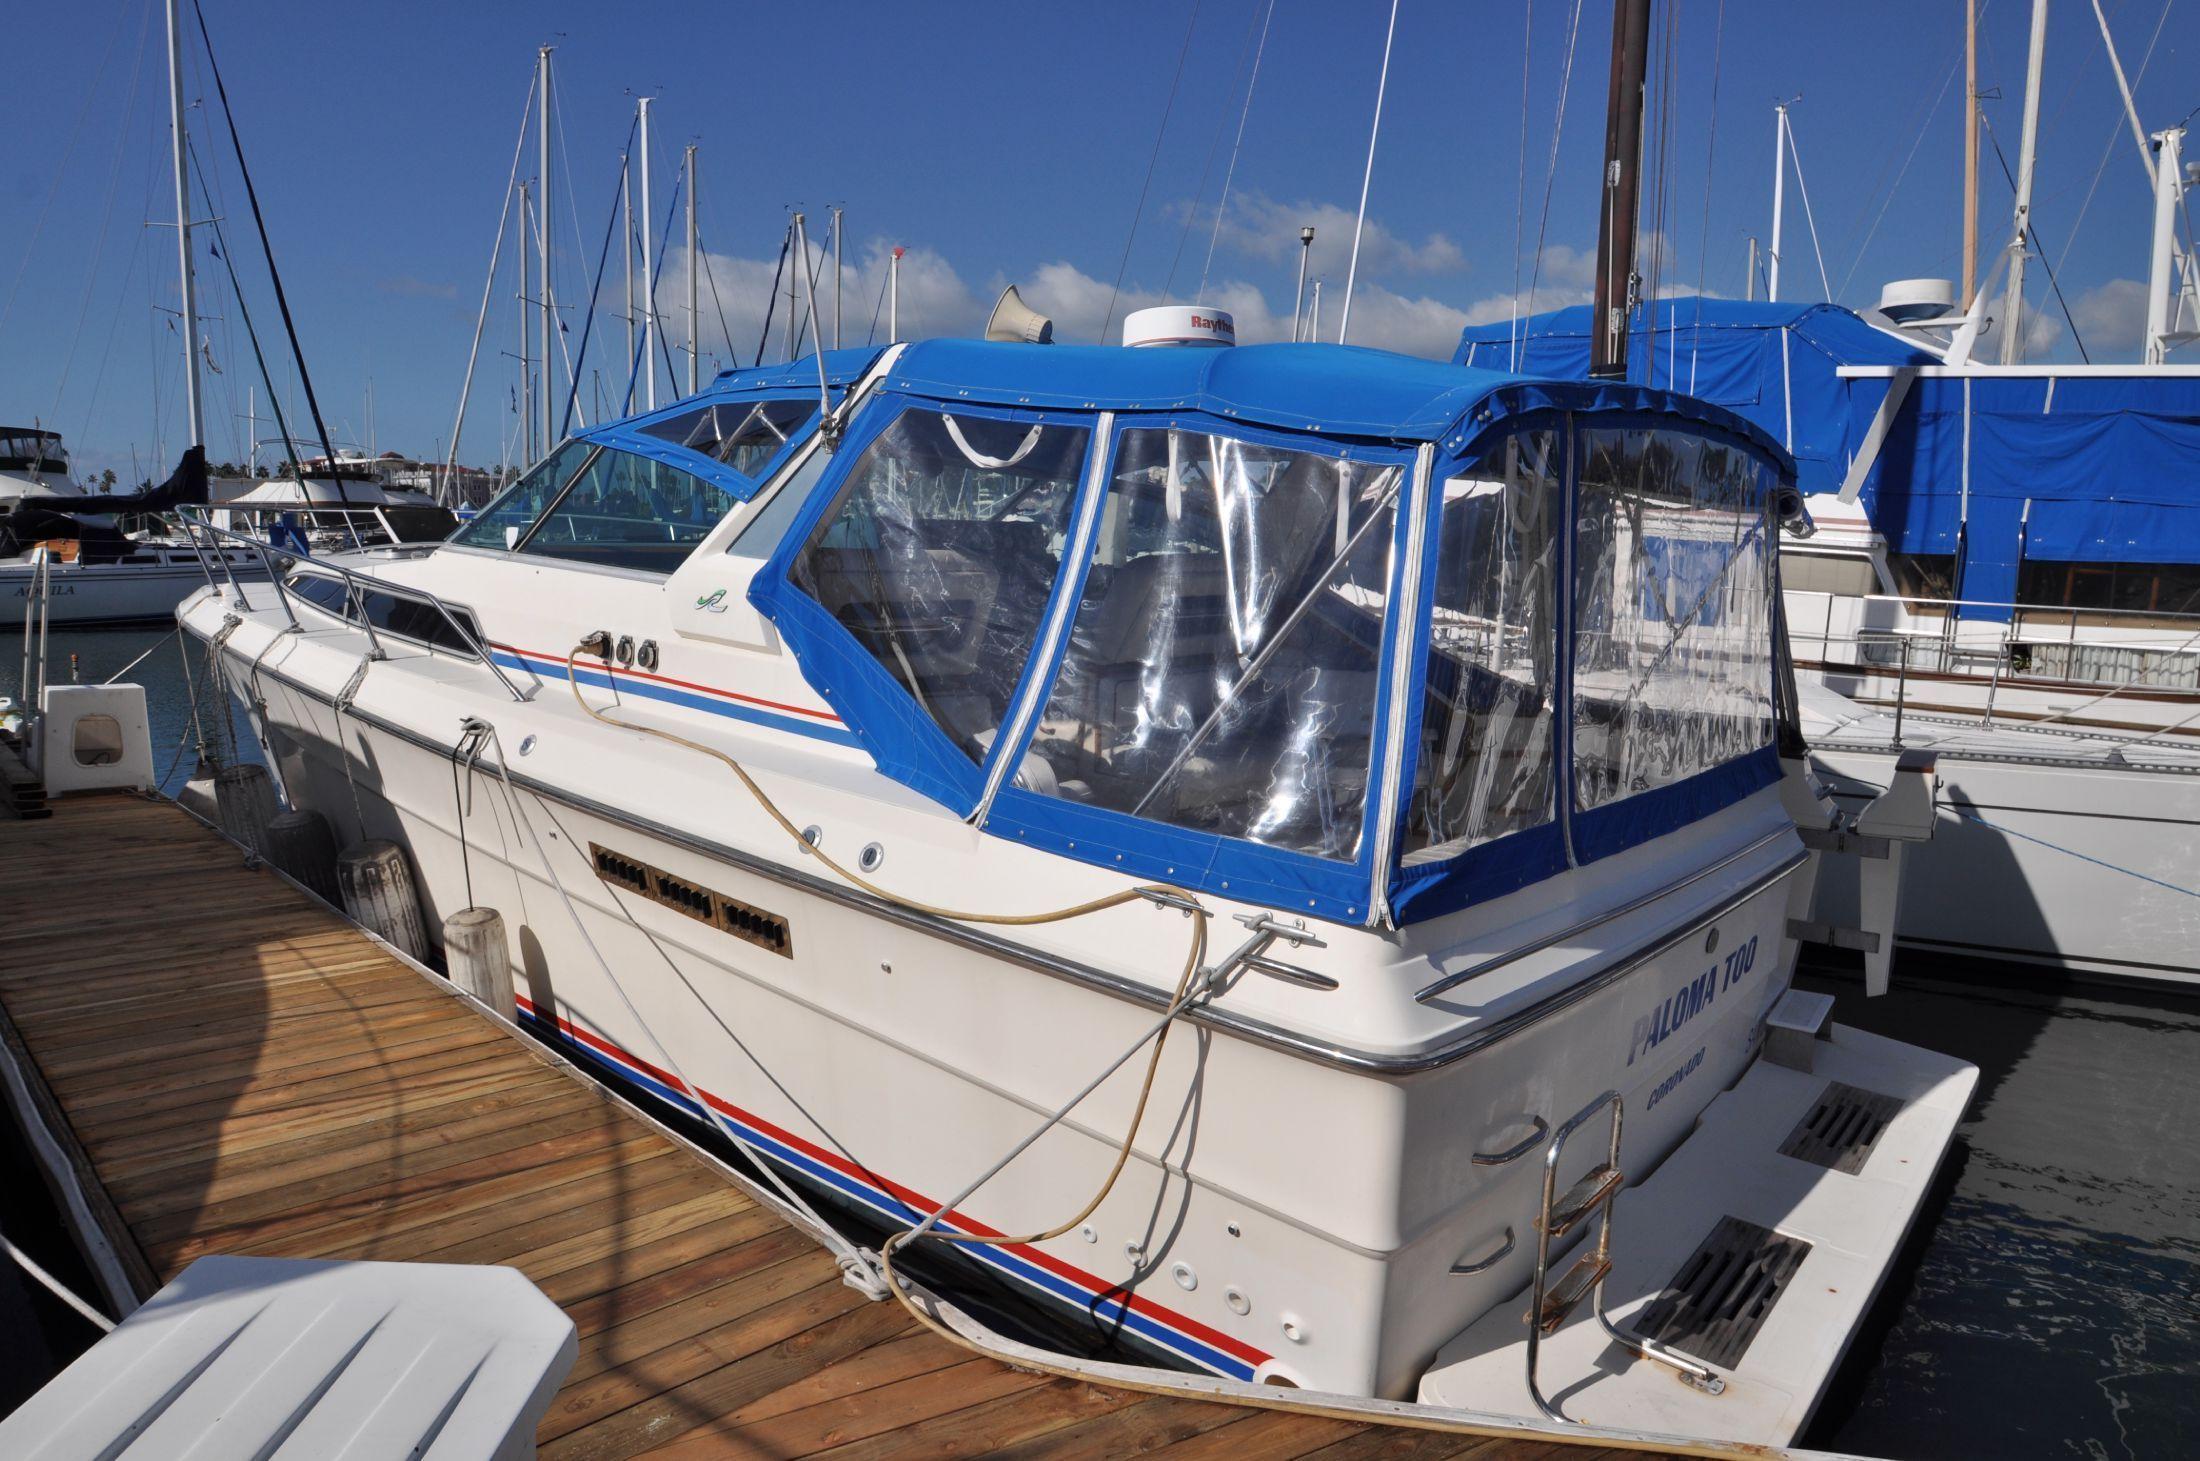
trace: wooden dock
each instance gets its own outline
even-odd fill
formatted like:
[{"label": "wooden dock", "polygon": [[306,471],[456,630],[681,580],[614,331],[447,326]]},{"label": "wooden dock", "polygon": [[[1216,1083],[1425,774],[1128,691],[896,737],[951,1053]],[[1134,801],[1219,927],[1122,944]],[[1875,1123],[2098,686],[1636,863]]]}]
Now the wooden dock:
[{"label": "wooden dock", "polygon": [[47,821],[0,820],[0,1034],[35,1068],[36,1092],[142,1298],[204,1253],[502,1264],[522,1269],[578,1326],[579,1358],[538,1433],[544,1456],[607,1457],[643,1453],[801,1457],[1017,1455],[1511,1458],[1592,1450],[1401,1428],[1131,1392],[1015,1369],[937,1338],[891,1302],[870,1302],[842,1282],[832,1257],[690,1148],[276,875],[247,865],[237,848],[172,803],[105,794],[56,802]]}]

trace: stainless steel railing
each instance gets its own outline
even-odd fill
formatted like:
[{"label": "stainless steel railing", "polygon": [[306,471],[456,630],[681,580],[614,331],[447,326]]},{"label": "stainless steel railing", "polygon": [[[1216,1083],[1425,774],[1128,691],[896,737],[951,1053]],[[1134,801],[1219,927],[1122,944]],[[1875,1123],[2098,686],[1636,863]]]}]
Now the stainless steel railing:
[{"label": "stainless steel railing", "polygon": [[212,549],[212,562],[220,563],[237,609],[249,611],[251,606],[221,544],[230,542],[255,553],[272,584],[291,629],[302,631],[284,576],[299,564],[344,583],[349,610],[344,621],[358,625],[368,637],[371,659],[387,658],[381,636],[366,609],[365,598],[370,592],[432,608],[517,702],[528,701],[532,687],[524,691],[505,673],[473,626],[470,610],[454,607],[432,592],[360,572],[302,551],[276,548],[263,540],[215,525],[206,518],[204,509],[184,507],[177,514],[211,589],[222,593],[207,552]]}]

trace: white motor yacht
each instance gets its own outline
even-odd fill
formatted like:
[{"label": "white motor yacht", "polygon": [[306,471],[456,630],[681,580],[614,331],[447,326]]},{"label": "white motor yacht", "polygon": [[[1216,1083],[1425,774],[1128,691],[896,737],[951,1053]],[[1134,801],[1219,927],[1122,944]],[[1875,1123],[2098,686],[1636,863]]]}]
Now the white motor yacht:
[{"label": "white motor yacht", "polygon": [[730,373],[677,405],[582,431],[432,551],[303,558],[280,583],[211,583],[178,612],[242,691],[289,801],[405,851],[431,926],[470,904],[502,914],[525,1021],[654,1104],[717,1121],[805,1195],[890,1231],[924,1224],[1037,1306],[1162,1362],[1241,1382],[1582,1419],[1632,1412],[1681,1434],[1784,1443],[1805,1425],[1917,1213],[1977,1074],[1957,1061],[1829,1025],[1789,983],[1819,860],[1796,830],[1837,820],[1808,788],[1775,642],[1772,501],[1792,463],[1766,435],[1720,407],[1637,386],[1529,379],[1325,344],[1135,350],[937,341]]}]

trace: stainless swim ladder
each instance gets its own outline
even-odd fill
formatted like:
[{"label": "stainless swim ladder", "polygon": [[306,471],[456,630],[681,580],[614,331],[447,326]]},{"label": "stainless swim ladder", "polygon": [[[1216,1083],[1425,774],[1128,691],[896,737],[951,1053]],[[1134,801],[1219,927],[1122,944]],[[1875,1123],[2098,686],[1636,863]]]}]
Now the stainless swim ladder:
[{"label": "stainless swim ladder", "polygon": [[[1545,1146],[1540,1208],[1535,1224],[1537,1245],[1530,1305],[1523,1317],[1528,1326],[1526,1364],[1528,1392],[1541,1412],[1552,1421],[1574,1423],[1544,1396],[1538,1381],[1540,1340],[1558,1330],[1586,1297],[1590,1300],[1595,1317],[1611,1339],[1640,1357],[1672,1368],[1680,1380],[1712,1395],[1724,1393],[1725,1381],[1708,1367],[1614,1324],[1605,1311],[1604,1284],[1610,1272],[1614,1202],[1627,1181],[1619,1165],[1624,1102],[1618,1091],[1610,1089],[1554,1130]],[[1559,1196],[1557,1192],[1557,1169],[1568,1139],[1608,1108],[1610,1117],[1607,1157]],[[1549,1281],[1550,1246],[1594,1217],[1600,1223],[1594,1244],[1578,1256],[1554,1286]]]}]

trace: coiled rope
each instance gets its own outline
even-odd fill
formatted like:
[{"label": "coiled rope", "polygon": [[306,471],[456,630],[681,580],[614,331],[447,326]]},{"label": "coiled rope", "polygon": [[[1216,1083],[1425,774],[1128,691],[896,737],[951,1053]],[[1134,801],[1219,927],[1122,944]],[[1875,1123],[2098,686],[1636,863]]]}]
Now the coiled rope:
[{"label": "coiled rope", "polygon": [[[1186,908],[1194,924],[1188,950],[1169,1003],[1160,1019],[1119,1058],[960,1196],[942,1204],[920,1223],[886,1239],[879,1256],[887,1288],[910,1314],[928,1327],[964,1343],[910,1298],[892,1265],[896,1251],[919,1238],[974,1246],[1016,1246],[1048,1241],[1078,1226],[1103,1203],[1126,1167],[1155,1084],[1169,1032],[1178,1016],[1208,988],[1198,977],[1205,955],[1210,915],[1187,890],[1162,883],[1144,884],[1058,909],[1027,913],[985,912],[947,908],[893,893],[814,846],[737,759],[716,748],[665,729],[619,719],[591,705],[582,694],[575,662],[592,641],[584,641],[564,656],[565,675],[576,704],[594,721],[675,744],[713,759],[728,768],[771,820],[808,855],[857,888],[896,907],[947,920],[997,926],[1032,926],[1066,921],[1130,903],[1163,899]],[[1058,1122],[1148,1041],[1152,1047],[1133,1111],[1106,1177],[1085,1204],[1069,1219],[1042,1231],[1012,1236],[938,1231],[935,1224]]]}]

